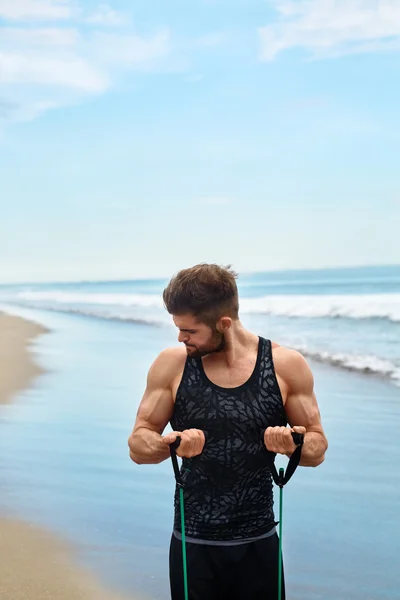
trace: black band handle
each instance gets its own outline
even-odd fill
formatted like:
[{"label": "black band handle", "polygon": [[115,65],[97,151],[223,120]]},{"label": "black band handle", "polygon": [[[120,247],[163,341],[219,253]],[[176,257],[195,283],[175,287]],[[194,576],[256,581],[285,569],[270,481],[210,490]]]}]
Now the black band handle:
[{"label": "black band handle", "polygon": [[[275,483],[281,487],[287,483],[296,469],[300,461],[302,446],[304,442],[304,434],[296,432],[291,432],[292,438],[296,448],[291,457],[283,478],[279,477],[273,460],[271,465],[272,475]],[[176,451],[179,447],[182,439],[178,436],[175,441],[169,445],[171,458],[173,466],[177,486],[184,487],[185,482],[183,479],[179,468]],[[187,479],[188,472],[185,475]]]},{"label": "black band handle", "polygon": [[171,459],[172,461],[176,482],[178,486],[183,487],[183,483],[177,459],[176,451],[179,446],[181,442],[181,438],[177,436],[176,440],[169,445]]},{"label": "black band handle", "polygon": [[201,455],[195,456],[189,459],[185,459],[185,468],[181,471],[178,464],[177,456],[176,451],[180,445],[182,439],[178,436],[174,442],[169,445],[170,450],[170,454],[173,466],[175,478],[176,482],[178,486],[183,488],[188,483],[188,479],[193,475],[199,463]]},{"label": "black band handle", "polygon": [[304,434],[292,431],[291,433],[293,441],[296,446],[301,446],[304,442]]},{"label": "black band handle", "polygon": [[170,444],[170,451],[175,452],[176,452],[176,448],[177,450],[180,445],[181,441],[181,440],[180,436],[178,436],[175,441]]},{"label": "black band handle", "polygon": [[295,445],[298,446],[302,445],[304,442],[304,434],[303,434],[296,432],[291,432],[292,438]]},{"label": "black band handle", "polygon": [[301,457],[302,448],[304,441],[304,435],[297,432],[291,432],[292,438],[296,446],[296,448],[290,458],[285,473],[281,468],[279,475],[274,462],[275,456],[270,453],[271,459],[270,463],[271,471],[272,476],[274,481],[279,487],[283,487],[289,481],[296,469],[299,464]]}]

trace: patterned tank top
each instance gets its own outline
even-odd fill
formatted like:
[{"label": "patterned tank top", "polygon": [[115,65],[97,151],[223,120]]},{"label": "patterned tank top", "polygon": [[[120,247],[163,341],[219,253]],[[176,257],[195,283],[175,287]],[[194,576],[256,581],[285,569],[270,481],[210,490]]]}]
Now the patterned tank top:
[{"label": "patterned tank top", "polygon": [[[186,536],[200,540],[219,541],[245,540],[264,535],[274,527],[273,488],[270,466],[271,453],[266,450],[263,439],[264,430],[269,426],[285,426],[287,422],[273,363],[271,342],[259,336],[257,360],[252,375],[244,384],[234,388],[224,388],[211,382],[205,373],[201,359],[187,357],[182,378],[177,392],[171,424],[174,430],[181,431],[191,428],[201,429],[205,432],[206,441],[202,454],[192,459],[183,459],[181,470],[182,474],[190,470],[184,490]],[[174,505],[174,531],[181,533],[179,505],[179,489],[176,487]]]}]

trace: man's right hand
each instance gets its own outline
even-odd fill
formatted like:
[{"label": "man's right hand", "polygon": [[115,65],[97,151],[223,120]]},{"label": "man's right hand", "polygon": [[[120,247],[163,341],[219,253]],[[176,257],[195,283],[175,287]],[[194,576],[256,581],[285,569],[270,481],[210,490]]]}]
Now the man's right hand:
[{"label": "man's right hand", "polygon": [[193,429],[189,429],[182,432],[174,431],[162,437],[165,444],[168,445],[173,444],[179,436],[181,439],[180,444],[176,451],[177,455],[182,458],[191,458],[202,453],[205,442],[205,436],[203,430]]}]

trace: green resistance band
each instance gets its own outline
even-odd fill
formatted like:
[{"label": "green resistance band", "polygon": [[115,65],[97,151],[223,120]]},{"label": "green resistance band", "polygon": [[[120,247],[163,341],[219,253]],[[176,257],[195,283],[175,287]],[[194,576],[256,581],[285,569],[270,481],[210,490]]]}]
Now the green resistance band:
[{"label": "green resistance band", "polygon": [[180,438],[178,437],[174,443],[170,444],[170,454],[174,470],[175,478],[179,491],[180,514],[181,518],[182,553],[183,569],[184,597],[185,600],[189,600],[188,589],[187,564],[186,543],[185,525],[184,502],[184,484],[185,486],[184,478],[181,473],[178,464],[176,450],[180,444]]},{"label": "green resistance band", "polygon": [[278,600],[282,600],[283,580],[282,555],[283,525],[283,488],[288,482],[292,476],[300,462],[303,443],[304,443],[304,435],[296,432],[292,432],[292,437],[295,444],[296,448],[290,458],[285,472],[283,468],[280,468],[278,474],[274,462],[275,456],[271,455],[272,459],[270,463],[271,473],[275,484],[280,488],[279,497],[279,530],[278,581]]}]

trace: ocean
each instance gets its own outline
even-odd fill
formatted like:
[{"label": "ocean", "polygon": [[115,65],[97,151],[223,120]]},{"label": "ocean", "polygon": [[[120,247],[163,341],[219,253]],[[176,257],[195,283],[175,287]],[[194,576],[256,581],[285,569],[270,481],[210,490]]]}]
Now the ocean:
[{"label": "ocean", "polygon": [[[20,393],[14,403],[0,407],[0,512],[25,519],[54,530],[77,546],[79,562],[95,571],[105,584],[134,598],[168,600],[168,547],[172,528],[174,479],[170,460],[157,465],[136,465],[129,460],[127,442],[145,386],[146,375],[151,362],[165,346],[177,344],[177,332],[162,305],[161,293],[166,281],[140,281],[9,285],[0,287],[0,308],[43,323],[52,331],[32,345],[38,361],[48,370],[31,388]],[[325,462],[316,469],[299,468],[284,491],[284,559],[289,600],[397,600],[400,596],[400,515],[400,435],[400,267],[369,268],[251,274],[238,278],[243,325],[261,335],[299,349],[309,356],[323,421],[330,445]]]},{"label": "ocean", "polygon": [[[317,360],[330,363],[342,368],[378,375],[400,385],[400,266],[388,266],[322,270],[261,273],[241,276],[238,281],[241,300],[240,313],[245,325]],[[43,309],[101,319],[166,328],[174,327],[163,306],[162,293],[167,280],[134,280],[128,281],[94,282],[0,286],[0,301],[24,307]]]}]

